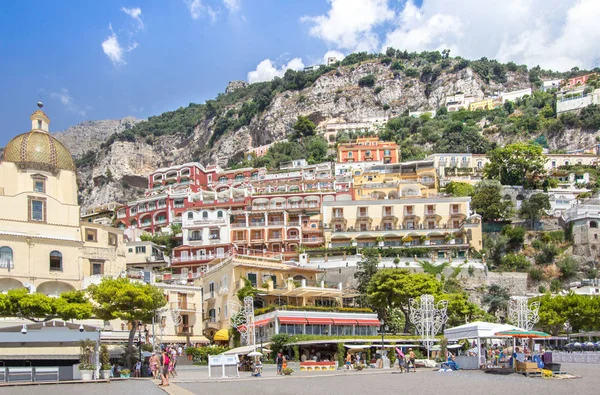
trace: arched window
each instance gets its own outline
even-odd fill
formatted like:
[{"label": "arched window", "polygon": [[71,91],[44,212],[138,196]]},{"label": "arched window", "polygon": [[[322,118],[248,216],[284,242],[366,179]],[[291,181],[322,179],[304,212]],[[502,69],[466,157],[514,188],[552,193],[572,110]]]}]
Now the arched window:
[{"label": "arched window", "polygon": [[590,228],[598,228],[598,223],[595,221],[590,221]]},{"label": "arched window", "polygon": [[61,271],[63,270],[62,261],[62,253],[58,251],[55,250],[50,253],[49,260],[49,270],[52,271]]},{"label": "arched window", "polygon": [[200,231],[196,230],[194,231],[192,231],[191,235],[190,240],[202,240],[201,233]]},{"label": "arched window", "polygon": [[189,219],[193,219],[193,212],[188,212],[187,217]]},{"label": "arched window", "polygon": [[208,217],[208,212],[206,211],[205,210],[202,214],[202,218],[205,219],[209,218]]},{"label": "arched window", "polygon": [[217,213],[217,217],[219,218],[223,218],[223,212],[219,210]]},{"label": "arched window", "polygon": [[11,269],[14,267],[13,264],[13,251],[10,247],[4,246],[0,248],[0,269],[4,268]]}]

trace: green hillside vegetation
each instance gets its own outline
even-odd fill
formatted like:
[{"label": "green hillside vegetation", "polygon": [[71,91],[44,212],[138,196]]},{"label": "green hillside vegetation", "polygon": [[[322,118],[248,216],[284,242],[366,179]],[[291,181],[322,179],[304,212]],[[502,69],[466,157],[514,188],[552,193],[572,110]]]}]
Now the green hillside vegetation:
[{"label": "green hillside vegetation", "polygon": [[[155,116],[137,124],[131,129],[111,136],[101,147],[106,148],[116,141],[134,141],[138,138],[145,138],[146,143],[153,144],[156,138],[165,135],[191,135],[196,127],[203,123],[211,123],[212,133],[206,147],[196,147],[197,153],[213,146],[221,137],[249,124],[257,116],[263,113],[276,95],[291,91],[298,91],[311,86],[322,74],[353,71],[358,64],[369,62],[378,62],[389,68],[395,77],[419,78],[426,85],[425,90],[426,95],[432,90],[432,85],[442,73],[455,73],[469,67],[485,81],[503,83],[507,81],[507,72],[528,73],[529,82],[539,85],[542,78],[562,78],[585,74],[590,72],[576,68],[564,73],[534,67],[530,70],[524,65],[517,65],[513,62],[503,63],[485,58],[472,61],[457,57],[450,57],[450,50],[438,51],[411,52],[388,48],[385,54],[352,53],[333,66],[321,66],[315,71],[300,71],[288,70],[282,78],[275,78],[271,81],[250,84],[229,94],[220,94],[213,100],[208,100],[203,104],[191,103],[187,106]],[[502,133],[521,133],[526,130],[528,135],[546,131],[560,132],[561,125],[576,127],[580,120],[583,128],[597,125],[600,111],[596,110],[586,118],[586,122],[569,115],[561,124],[552,121],[552,94],[536,94],[529,102],[516,105],[517,109],[510,109],[454,114],[444,119],[443,109],[440,115],[432,120],[421,119],[418,124],[404,120],[396,120],[389,129],[402,144],[408,159],[422,157],[429,149],[441,149],[445,152],[466,146],[461,139],[454,138],[462,132],[476,139],[470,148],[474,152],[479,152],[491,147],[484,139],[476,137],[474,123],[484,118],[489,122],[489,126],[502,126]],[[93,163],[96,154],[88,153],[78,161],[78,165]],[[373,80],[368,76],[362,79],[361,86],[373,87]],[[419,132],[416,136],[406,136],[406,129]],[[454,121],[452,126],[444,127],[443,123],[449,119]],[[447,135],[453,138],[448,143],[440,142]]]}]

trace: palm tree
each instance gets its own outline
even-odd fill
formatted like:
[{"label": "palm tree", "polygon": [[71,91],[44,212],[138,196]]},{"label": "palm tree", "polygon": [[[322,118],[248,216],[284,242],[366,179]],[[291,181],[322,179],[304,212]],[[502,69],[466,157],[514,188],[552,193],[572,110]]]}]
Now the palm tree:
[{"label": "palm tree", "polygon": [[437,278],[438,274],[440,276],[440,280],[443,276],[443,273],[446,268],[450,265],[450,262],[444,262],[438,265],[435,264],[431,262],[425,261],[419,261],[418,263],[421,268],[423,269],[424,273],[430,274]]}]

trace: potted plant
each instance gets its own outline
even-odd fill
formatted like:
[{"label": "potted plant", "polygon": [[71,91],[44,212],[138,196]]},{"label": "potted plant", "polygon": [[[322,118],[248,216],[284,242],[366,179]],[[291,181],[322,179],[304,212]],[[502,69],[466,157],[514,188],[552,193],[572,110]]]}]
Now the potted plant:
[{"label": "potted plant", "polygon": [[445,236],[444,240],[449,244],[455,244],[455,238],[454,234],[449,234]]},{"label": "potted plant", "polygon": [[423,245],[430,245],[430,240],[432,239],[426,235],[424,235],[420,237],[420,240]]},{"label": "potted plant", "polygon": [[357,246],[357,242],[354,238],[351,243],[352,247],[356,247]]},{"label": "potted plant", "polygon": [[379,247],[383,247],[384,245],[384,237],[382,236],[378,236],[376,239],[377,242]]},{"label": "potted plant", "polygon": [[111,370],[110,358],[107,346],[104,343],[101,347],[100,352],[101,373],[101,377],[105,379],[109,379],[110,378]]},{"label": "potted plant", "polygon": [[287,375],[291,375],[294,371],[292,368],[288,367],[287,367],[283,369],[282,368],[282,373],[287,376]]},{"label": "potted plant", "polygon": [[122,369],[120,372],[120,377],[125,378],[130,378],[131,371],[128,369]]},{"label": "potted plant", "polygon": [[405,246],[410,246],[413,240],[414,239],[410,236],[405,236],[402,240]]},{"label": "potted plant", "polygon": [[194,356],[196,353],[197,352],[195,347],[187,347],[185,350],[185,354],[187,355],[188,361],[193,361],[194,357]]},{"label": "potted plant", "polygon": [[93,357],[95,342],[89,339],[85,339],[80,341],[80,361],[79,368],[82,380],[85,381],[91,381],[95,370],[96,366],[93,362]]}]

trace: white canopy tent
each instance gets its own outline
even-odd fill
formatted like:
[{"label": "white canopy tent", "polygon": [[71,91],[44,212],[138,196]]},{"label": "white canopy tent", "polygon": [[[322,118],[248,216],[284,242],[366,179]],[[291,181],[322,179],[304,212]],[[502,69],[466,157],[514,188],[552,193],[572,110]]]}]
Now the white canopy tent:
[{"label": "white canopy tent", "polygon": [[450,341],[454,341],[462,339],[490,338],[497,337],[494,333],[511,330],[522,330],[521,328],[508,324],[501,324],[478,321],[451,328],[444,330],[444,336]]},{"label": "white canopy tent", "polygon": [[501,324],[477,321],[456,327],[447,329],[444,332],[444,336],[450,341],[455,341],[463,339],[477,339],[477,353],[479,362],[478,365],[485,365],[485,355],[482,360],[481,349],[481,338],[496,338],[495,333],[511,330],[524,330],[515,326],[507,324]]}]

